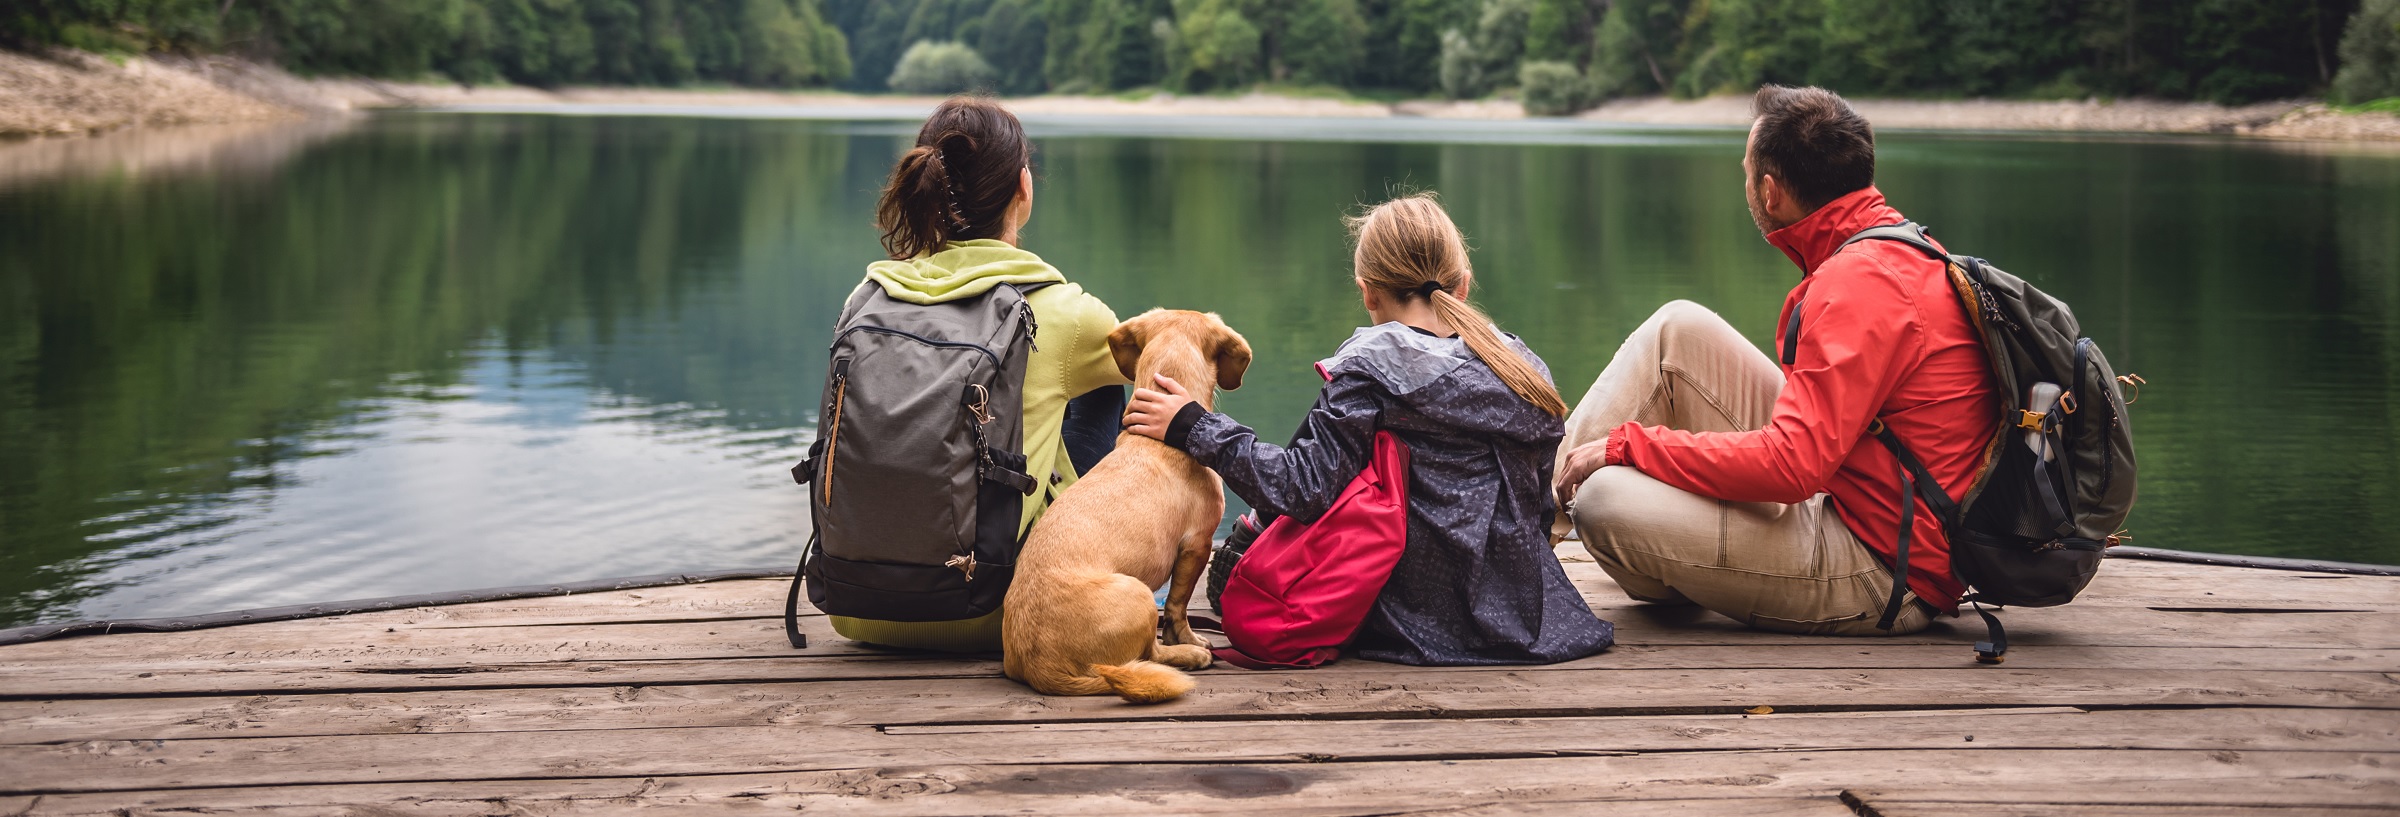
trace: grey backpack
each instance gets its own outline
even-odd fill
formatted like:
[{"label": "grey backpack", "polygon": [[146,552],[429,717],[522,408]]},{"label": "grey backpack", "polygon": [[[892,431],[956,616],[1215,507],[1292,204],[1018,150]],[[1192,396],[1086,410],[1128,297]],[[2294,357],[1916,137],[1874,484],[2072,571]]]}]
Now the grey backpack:
[{"label": "grey backpack", "polygon": [[1026,295],[1043,285],[999,285],[979,296],[933,304],[912,304],[891,297],[869,280],[848,298],[837,325],[815,443],[791,475],[808,492],[813,532],[787,599],[786,633],[795,649],[807,646],[797,627],[797,603],[804,586],[811,605],[830,615],[903,622],[949,621],[981,617],[1001,608],[1021,542],[1017,530],[1023,502],[1037,487],[1022,450],[1022,385],[1037,325]]},{"label": "grey backpack", "polygon": [[[1988,639],[1975,645],[1978,662],[1999,663],[2008,649],[2004,628],[1981,604],[2045,607],[2069,603],[2094,577],[2106,547],[2115,545],[2136,498],[2136,464],[2122,386],[2139,386],[2139,375],[2118,376],[2093,340],[2083,336],[2069,305],[1979,258],[1946,254],[1926,238],[1926,229],[1911,221],[1865,229],[1846,241],[1897,240],[1947,264],[1949,280],[1982,344],[1999,390],[2000,419],[1964,497],[1952,499],[1899,437],[1878,419],[1868,428],[1902,465],[1902,496],[1893,593],[1878,626],[1889,629],[1902,604],[1915,503],[1907,496],[1912,490],[1941,521],[1949,540],[1953,572],[1972,590],[1967,597],[1987,626]],[[1793,309],[1794,326],[1787,328],[1787,360],[1800,311]]]}]

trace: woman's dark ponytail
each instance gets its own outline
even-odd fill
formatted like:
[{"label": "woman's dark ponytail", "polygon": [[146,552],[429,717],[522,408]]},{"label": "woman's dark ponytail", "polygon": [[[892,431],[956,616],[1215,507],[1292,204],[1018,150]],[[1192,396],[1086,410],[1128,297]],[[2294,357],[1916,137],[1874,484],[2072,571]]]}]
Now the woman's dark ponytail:
[{"label": "woman's dark ponytail", "polygon": [[883,231],[882,244],[892,259],[903,260],[937,252],[950,242],[999,237],[1007,230],[1007,209],[1016,198],[1020,171],[1029,167],[1030,149],[1018,120],[995,102],[975,97],[955,97],[942,103],[921,129],[914,147],[900,157],[877,205],[877,226]]}]

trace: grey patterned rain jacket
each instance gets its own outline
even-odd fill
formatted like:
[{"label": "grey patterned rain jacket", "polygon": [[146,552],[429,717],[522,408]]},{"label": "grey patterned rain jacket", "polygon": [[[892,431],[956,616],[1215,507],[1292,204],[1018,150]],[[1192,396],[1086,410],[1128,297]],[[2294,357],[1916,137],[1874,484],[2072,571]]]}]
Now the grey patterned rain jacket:
[{"label": "grey patterned rain jacket", "polygon": [[[1598,653],[1613,644],[1613,625],[1597,618],[1567,578],[1546,539],[1555,507],[1550,481],[1563,424],[1515,394],[1457,338],[1440,338],[1395,322],[1357,330],[1322,366],[1331,378],[1288,447],[1259,442],[1254,431],[1222,414],[1206,413],[1169,431],[1168,441],[1219,473],[1231,490],[1267,517],[1284,515],[1314,521],[1364,468],[1376,430],[1389,429],[1411,449],[1407,548],[1355,642],[1361,658],[1424,665],[1479,665],[1559,662]],[[1540,360],[1511,335],[1507,340],[1539,368]]]}]

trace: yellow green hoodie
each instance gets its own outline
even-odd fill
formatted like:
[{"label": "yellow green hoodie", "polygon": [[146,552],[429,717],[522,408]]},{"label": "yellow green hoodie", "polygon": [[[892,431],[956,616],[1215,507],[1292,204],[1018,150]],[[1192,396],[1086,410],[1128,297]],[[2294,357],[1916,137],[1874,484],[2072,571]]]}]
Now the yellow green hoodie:
[{"label": "yellow green hoodie", "polygon": [[[942,252],[903,261],[879,261],[869,265],[866,278],[880,285],[889,296],[908,303],[931,304],[977,296],[1001,284],[1050,283],[1027,296],[1037,324],[1034,349],[1028,356],[1023,391],[1023,447],[1029,472],[1043,485],[1025,502],[1018,528],[1020,537],[1045,510],[1052,498],[1079,478],[1065,448],[1061,428],[1068,400],[1101,387],[1129,384],[1116,366],[1105,339],[1118,323],[1112,310],[1034,254],[994,239],[950,243]],[[894,646],[963,651],[998,650],[1000,614],[996,612],[979,619],[951,622],[891,622],[830,616],[835,631],[851,639]]]}]

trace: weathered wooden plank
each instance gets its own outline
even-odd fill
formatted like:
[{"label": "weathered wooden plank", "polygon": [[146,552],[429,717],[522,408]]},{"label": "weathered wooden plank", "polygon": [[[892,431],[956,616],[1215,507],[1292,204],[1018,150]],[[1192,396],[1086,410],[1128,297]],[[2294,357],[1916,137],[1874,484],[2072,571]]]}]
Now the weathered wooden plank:
[{"label": "weathered wooden plank", "polygon": [[[131,634],[20,645],[0,649],[0,679],[34,667],[56,668],[88,664],[200,662],[211,668],[340,667],[343,662],[392,667],[558,660],[704,659],[793,655],[776,632],[782,581],[750,580],[591,594],[582,596],[415,609],[177,634]],[[2195,646],[2246,645],[2400,648],[2400,635],[2380,636],[2390,628],[2361,626],[2372,614],[2170,612],[2151,609],[2332,609],[2400,609],[2400,578],[2329,576],[2166,563],[2114,562],[2079,604],[2052,610],[2010,610],[2005,615],[2019,644],[2037,646],[2074,643],[2119,646]],[[1587,563],[1573,566],[1603,614],[1619,622],[1621,638],[1627,644],[1696,644],[1878,643],[1877,639],[1811,639],[1747,631],[1732,621],[1700,612],[1636,604],[1623,598],[1596,568]],[[831,635],[819,616],[805,620],[815,645],[806,656],[866,655],[871,651]],[[1974,639],[1974,627],[1946,621],[1923,635],[1881,641],[1924,644]],[[2276,590],[2230,599],[2205,595],[2241,583],[2274,585]],[[2144,582],[2181,581],[2179,588],[2139,589]],[[2319,598],[2335,587],[2360,588],[2339,598]],[[2134,595],[2112,596],[2120,586]]]},{"label": "weathered wooden plank", "polygon": [[[2158,611],[2143,607],[2116,607],[2074,605],[2052,608],[2011,608],[2001,613],[2012,646],[2041,647],[2064,645],[2120,646],[2252,646],[2357,648],[2380,649],[2400,647],[2400,632],[2376,625],[2392,616],[2383,612],[2321,612],[2256,614]],[[1725,617],[1694,608],[1633,604],[1594,609],[1617,624],[1621,642],[1658,645],[1800,643],[1834,645],[1889,643],[1961,644],[1983,639],[1983,626],[1971,615],[1958,619],[1942,619],[1926,630],[1910,636],[1858,637],[1800,636],[1753,631]]]},{"label": "weathered wooden plank", "polygon": [[971,728],[888,730],[774,726],[635,728],[591,732],[564,718],[549,731],[104,741],[0,747],[0,767],[11,771],[0,790],[14,794],[201,787],[556,778],[603,773],[614,776],[786,772],[929,763],[1143,763],[1225,761],[1431,760],[1680,751],[1877,749],[2160,749],[2352,752],[2400,749],[2400,712],[2235,709],[2084,712],[1951,711],[1870,718],[1850,714],[1296,722],[1000,725]]},{"label": "weathered wooden plank", "polygon": [[[1855,812],[1835,795],[1810,798],[1722,798],[1659,800],[1596,800],[1540,802],[1489,802],[1465,806],[1442,804],[1421,810],[1413,808],[1397,810],[1390,806],[1280,805],[1274,800],[1237,799],[1171,812],[1125,812],[1131,814],[1256,814],[1283,817],[1528,817],[1536,815],[1565,815],[1573,817],[1604,813],[1612,817],[1855,817]],[[573,802],[563,806],[568,812],[641,810],[690,811],[711,814],[790,814],[791,808],[750,797],[739,797],[705,804],[678,801],[670,803],[605,798],[605,802]],[[428,801],[433,813],[446,814],[457,806],[436,795],[395,804],[389,808],[367,807],[338,808],[342,812],[427,814]],[[328,805],[315,804],[303,806],[267,806],[202,809],[211,814],[290,814],[315,815],[327,813]],[[186,813],[184,808],[167,808],[154,812],[146,809],[106,812],[112,815]],[[946,814],[985,814],[970,805],[954,805]],[[501,799],[487,807],[525,808],[527,803]],[[535,801],[535,811],[546,814],[561,806]],[[481,815],[500,813],[468,809],[457,813]],[[846,808],[833,813],[877,813]],[[33,814],[67,813],[38,808]],[[2349,811],[2346,817],[2358,817],[2359,812]],[[11,816],[23,811],[0,811]]]},{"label": "weathered wooden plank", "polygon": [[1698,814],[1713,817],[1855,817],[1855,812],[1837,797],[1813,798],[1764,798],[1639,801],[1585,801],[1484,803],[1470,806],[1438,806],[1425,810],[1375,811],[1376,817],[1534,817],[1542,815],[1565,815],[1573,817],[1604,813],[1613,817],[1693,817]]},{"label": "weathered wooden plank", "polygon": [[[2229,603],[2280,606],[2374,607],[2380,609],[2400,606],[2400,577],[2373,576],[2243,568],[2146,560],[2116,559],[2107,561],[2092,583],[2078,596],[2077,605],[2095,602],[2203,601],[2212,599]],[[1628,600],[1609,577],[1571,544],[1559,550],[1567,573],[1594,601],[1611,603]]]},{"label": "weathered wooden plank", "polygon": [[[156,678],[162,670],[183,672],[400,669],[578,661],[683,660],[825,657],[889,654],[834,637],[820,618],[810,620],[812,647],[804,652],[790,649],[775,620],[609,624],[528,628],[329,630],[295,642],[277,624],[178,634],[133,634],[0,647],[0,694],[16,696],[116,691],[94,686],[136,664]],[[2389,650],[2400,647],[2400,630],[2377,625],[2389,615],[2372,613],[2229,614],[2070,606],[2063,608],[2007,611],[2012,642],[2028,649],[2073,645],[2121,647],[2261,647]],[[1980,626],[1949,620],[1912,636],[1835,638],[1756,632],[1703,610],[1630,604],[1601,611],[1619,625],[1619,640],[1626,645],[1852,646],[1945,645],[1961,649],[1981,636]],[[128,692],[159,688],[153,684],[131,683]],[[290,686],[237,686],[230,689],[286,688]],[[55,682],[44,678],[56,672],[69,675]]]},{"label": "weathered wooden plank", "polygon": [[[305,671],[275,676],[253,688],[263,692],[288,688],[297,693],[239,697],[163,698],[152,697],[0,701],[0,742],[37,742],[67,738],[186,737],[217,733],[237,722],[246,734],[276,734],[288,728],[320,729],[306,713],[344,708],[344,700],[311,701],[308,695],[358,691],[498,689],[561,686],[658,686],[925,678],[988,678],[998,675],[997,661],[964,659],[860,657],[847,659],[637,662],[574,662],[539,665],[500,664],[458,674],[354,671]],[[1903,646],[1830,649],[1803,647],[1620,647],[1605,655],[1566,664],[1517,668],[1519,672],[1574,672],[1593,669],[1891,669],[1958,668],[1967,662],[1959,647]],[[2126,672],[2158,670],[2400,671],[2400,651],[2150,648],[2074,648],[2020,651],[2007,666],[2017,670],[2093,669]],[[139,666],[121,668],[118,675],[62,676],[51,680],[61,689],[148,692],[202,692],[234,685],[214,672],[195,668],[187,678],[161,667],[154,678],[137,678]],[[1310,677],[1420,675],[1489,671],[1475,668],[1403,668],[1351,659],[1306,673]],[[1200,674],[1201,682],[1244,674],[1227,667]],[[195,713],[233,711],[237,702],[244,717],[201,717]]]},{"label": "weathered wooden plank", "polygon": [[584,624],[531,627],[391,627],[332,619],[250,625],[182,633],[134,633],[68,639],[0,647],[0,678],[26,667],[95,663],[203,661],[227,667],[317,665],[330,666],[365,660],[393,663],[470,660],[477,663],[557,661],[573,659],[722,658],[880,654],[884,652],[837,637],[821,615],[802,620],[812,646],[806,651],[793,650],[785,638],[779,618]]},{"label": "weathered wooden plank", "polygon": [[1251,814],[1356,815],[1519,804],[1741,798],[1818,799],[1853,790],[1892,800],[1955,798],[1958,787],[1943,780],[1942,770],[1973,770],[1975,795],[1996,803],[2054,800],[2067,793],[2093,804],[2177,802],[2234,806],[2383,806],[2400,801],[2400,754],[2373,753],[2108,750],[1910,750],[1887,751],[1666,753],[1640,756],[1354,763],[905,766],[815,772],[669,777],[598,777],[556,780],[179,790],[54,796],[41,801],[36,813],[104,813],[117,808],[384,810],[431,815],[534,811],[545,813],[619,812],[642,807],[776,810],[878,815],[1019,814]]},{"label": "weathered wooden plank", "polygon": [[[1854,817],[1855,812],[1836,795],[1810,798],[1722,798],[1659,800],[1603,800],[1483,803],[1465,806],[1444,804],[1425,809],[1395,810],[1390,806],[1282,805],[1273,800],[1237,799],[1171,812],[1181,814],[1257,814],[1281,817],[1527,817],[1533,815],[1586,815],[1602,813],[1615,817]],[[791,813],[792,808],[753,797],[741,796],[707,803],[703,809],[694,809],[701,804],[678,799],[668,804],[642,799],[599,798],[595,801],[572,801],[562,806],[570,812],[635,810],[699,810],[711,814]],[[210,814],[324,814],[329,806],[315,803],[303,806],[205,807]],[[430,813],[446,814],[459,805],[437,795],[395,803],[393,809],[407,814]],[[146,814],[186,811],[178,807],[154,812],[145,809],[102,812],[80,811],[70,813]],[[45,809],[5,811],[0,814],[66,814]],[[528,803],[502,798],[489,805],[522,808]],[[540,813],[549,813],[561,805],[536,802]],[[385,809],[368,806],[361,809],[370,813],[385,813]],[[875,813],[848,809],[836,813]],[[471,809],[457,813],[488,815]]]},{"label": "weathered wooden plank", "polygon": [[[245,638],[270,638],[299,646],[322,641],[328,629],[362,633],[379,626],[398,630],[515,627],[586,627],[597,624],[656,622],[770,621],[780,616],[784,579],[742,580],[464,605],[416,608],[300,621],[267,623],[211,633],[243,633]],[[2317,574],[2115,559],[2077,605],[2277,607],[2400,608],[2400,578]],[[1614,607],[1630,603],[1604,574],[1568,546],[1561,551],[1572,559],[1567,568],[1594,603]],[[93,656],[93,639],[57,641],[55,655],[45,655],[31,645],[14,649],[32,658]],[[119,635],[112,642],[138,643],[142,635]],[[148,638],[192,637],[202,632]],[[157,648],[144,644],[133,651],[147,652]]]},{"label": "weathered wooden plank", "polygon": [[[999,673],[998,661],[986,658],[860,652],[811,657],[659,659],[481,663],[431,660],[226,667],[203,660],[24,668],[0,674],[0,741],[7,741],[11,713],[23,700],[54,696],[115,696],[263,694],[637,684],[649,685],[992,676]],[[1963,644],[1869,644],[1832,646],[1804,643],[1741,646],[1662,646],[1623,644],[1602,655],[1563,664],[1519,668],[1531,672],[1607,669],[1740,669],[1953,668],[1971,664],[1972,651]],[[2296,648],[2046,646],[2012,651],[2007,667],[2022,669],[2194,670],[2198,669],[2377,672],[2400,672],[2400,650]],[[1446,673],[1472,668],[1404,668],[1352,659],[1315,670],[1314,674]]]},{"label": "weathered wooden plank", "polygon": [[10,704],[0,725],[11,743],[73,740],[631,728],[650,726],[851,725],[1297,718],[1599,716],[1645,713],[1729,713],[1764,704],[1780,708],[1953,708],[1963,706],[2274,706],[2400,710],[2400,685],[2385,674],[2224,671],[2129,673],[2121,671],[1967,668],[1950,670],[1592,670],[1581,672],[1485,670],[1400,675],[1365,673],[1203,673],[1194,695],[1170,704],[1135,708],[1110,698],[1048,698],[1000,677],[922,680],[511,689],[107,701],[57,701]]},{"label": "weathered wooden plank", "polygon": [[2394,813],[2400,806],[2388,805],[2322,806],[2300,806],[2278,805],[2242,806],[2217,803],[2105,804],[2036,801],[2013,804],[1965,803],[1930,800],[1864,800],[1878,817],[2190,817],[2199,813],[2212,817],[2366,817],[2370,815]]}]

